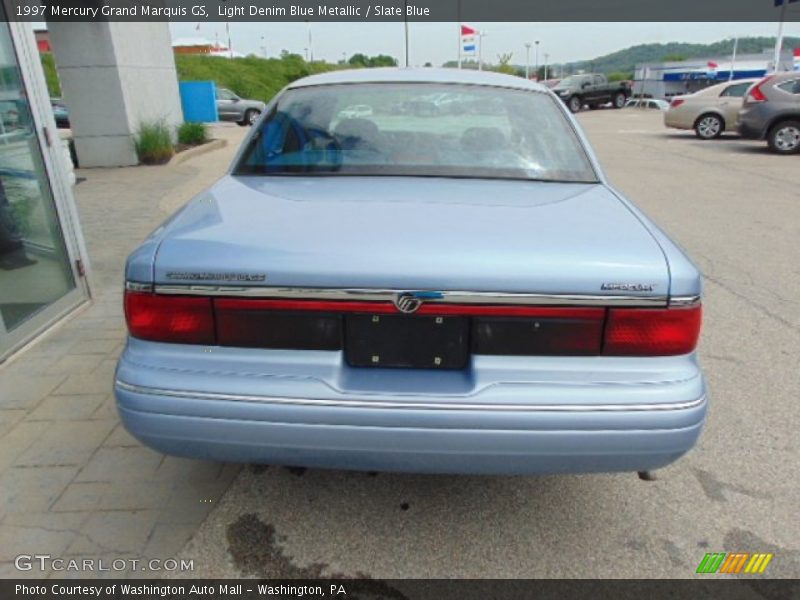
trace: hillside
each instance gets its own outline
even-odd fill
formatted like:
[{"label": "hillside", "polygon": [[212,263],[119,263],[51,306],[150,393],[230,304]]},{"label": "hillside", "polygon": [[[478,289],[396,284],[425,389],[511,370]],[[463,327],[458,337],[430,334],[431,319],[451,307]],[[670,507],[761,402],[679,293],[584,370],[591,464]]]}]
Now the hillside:
[{"label": "hillside", "polygon": [[[688,59],[713,56],[718,57],[732,55],[734,40],[723,40],[709,44],[684,43],[680,42],[643,44],[631,47],[590,60],[572,62],[563,65],[566,73],[582,70],[593,72],[611,73],[615,72],[632,73],[637,63],[656,62],[667,59],[671,60]],[[742,54],[760,53],[775,47],[775,38],[765,37],[755,37],[751,38],[740,38],[737,53]],[[800,47],[800,37],[785,37],[784,48],[789,49]]]},{"label": "hillside", "polygon": [[244,98],[267,101],[286,85],[299,78],[312,74],[337,69],[336,65],[323,62],[308,63],[299,55],[287,54],[279,59],[266,59],[253,56],[232,59],[197,55],[179,55],[175,56],[178,79],[182,81],[213,80],[218,86],[227,88]]}]

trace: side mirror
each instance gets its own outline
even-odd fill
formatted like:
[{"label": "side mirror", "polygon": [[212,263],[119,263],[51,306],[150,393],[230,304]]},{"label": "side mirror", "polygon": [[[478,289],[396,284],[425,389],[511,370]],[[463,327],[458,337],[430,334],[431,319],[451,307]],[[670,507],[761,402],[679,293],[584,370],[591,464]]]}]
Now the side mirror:
[{"label": "side mirror", "polygon": [[231,101],[235,103],[240,101],[241,99],[239,97],[235,96],[231,99],[233,100]]}]

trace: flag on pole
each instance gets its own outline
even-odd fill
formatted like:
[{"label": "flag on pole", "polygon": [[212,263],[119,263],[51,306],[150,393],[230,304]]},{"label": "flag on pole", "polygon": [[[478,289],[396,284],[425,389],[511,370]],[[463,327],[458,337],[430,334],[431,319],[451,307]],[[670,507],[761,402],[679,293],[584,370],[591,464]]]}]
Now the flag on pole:
[{"label": "flag on pole", "polygon": [[713,61],[708,61],[707,65],[710,71],[711,70],[715,70],[718,68],[719,64]]},{"label": "flag on pole", "polygon": [[466,55],[475,55],[476,50],[475,36],[477,32],[474,28],[461,24],[461,36],[462,52]]}]

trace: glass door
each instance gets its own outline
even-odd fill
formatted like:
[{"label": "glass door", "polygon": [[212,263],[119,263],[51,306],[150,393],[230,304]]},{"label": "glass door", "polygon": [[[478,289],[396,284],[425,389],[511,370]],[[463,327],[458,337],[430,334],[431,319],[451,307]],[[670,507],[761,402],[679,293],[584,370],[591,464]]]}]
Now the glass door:
[{"label": "glass door", "polygon": [[[41,75],[38,55],[29,51],[31,32],[21,29],[29,24],[0,21],[0,361],[13,350],[87,297],[87,289],[76,267],[78,245],[68,217],[69,205],[65,196],[71,193],[64,181],[64,171],[56,161],[64,159],[55,153],[64,151],[52,125]],[[0,3],[0,17],[5,18],[4,9]]]}]

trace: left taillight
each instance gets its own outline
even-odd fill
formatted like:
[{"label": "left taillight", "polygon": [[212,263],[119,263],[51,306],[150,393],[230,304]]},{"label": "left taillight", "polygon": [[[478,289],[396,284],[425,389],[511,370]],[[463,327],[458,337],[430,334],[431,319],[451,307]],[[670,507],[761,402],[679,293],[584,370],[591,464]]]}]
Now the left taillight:
[{"label": "left taillight", "polygon": [[687,354],[696,349],[702,322],[702,308],[700,304],[687,307],[674,307],[659,309],[637,308],[625,309],[615,308],[609,309],[604,340],[603,354],[615,356],[663,356]]},{"label": "left taillight", "polygon": [[134,337],[146,340],[173,343],[198,344],[215,344],[214,318],[211,299],[206,297],[158,295],[146,292],[125,291],[125,317],[130,334]]}]

